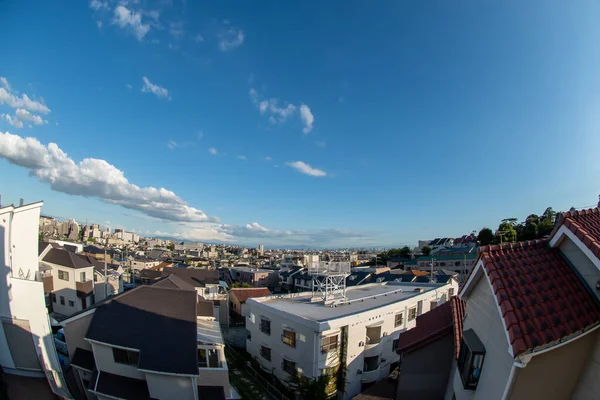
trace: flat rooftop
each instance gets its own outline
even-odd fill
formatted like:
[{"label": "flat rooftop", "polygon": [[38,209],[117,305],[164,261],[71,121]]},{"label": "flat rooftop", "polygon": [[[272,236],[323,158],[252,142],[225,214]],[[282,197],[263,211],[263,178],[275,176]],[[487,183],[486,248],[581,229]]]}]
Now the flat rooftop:
[{"label": "flat rooftop", "polygon": [[[318,302],[311,302],[312,292],[306,292],[249,299],[247,303],[257,302],[279,311],[313,321],[321,322],[356,314],[392,304],[445,286],[445,284],[427,283],[413,283],[388,282],[363,285],[347,288],[346,293],[346,300],[339,299],[334,302],[335,306],[327,305],[322,301]],[[423,288],[423,292],[415,290]]]}]

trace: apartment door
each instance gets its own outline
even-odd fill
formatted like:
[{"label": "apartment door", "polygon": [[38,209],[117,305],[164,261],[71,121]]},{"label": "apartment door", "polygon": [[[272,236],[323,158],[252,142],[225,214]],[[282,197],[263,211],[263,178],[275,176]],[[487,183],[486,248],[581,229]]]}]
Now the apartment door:
[{"label": "apartment door", "polygon": [[12,356],[13,361],[17,369],[21,369],[41,371],[42,370],[35,347],[28,320],[8,319],[2,318],[2,324],[7,343]]}]

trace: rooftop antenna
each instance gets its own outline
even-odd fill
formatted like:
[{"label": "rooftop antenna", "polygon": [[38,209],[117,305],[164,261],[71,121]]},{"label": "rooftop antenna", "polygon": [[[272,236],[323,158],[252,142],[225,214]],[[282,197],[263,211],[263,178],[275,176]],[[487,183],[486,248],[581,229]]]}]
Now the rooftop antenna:
[{"label": "rooftop antenna", "polygon": [[326,303],[331,302],[336,299],[346,299],[346,279],[350,274],[350,262],[313,262],[308,266],[308,273],[312,278],[312,293],[311,302],[322,301]]},{"label": "rooftop antenna", "polygon": [[24,199],[22,198],[20,198],[20,202],[19,205],[21,208],[24,204]]}]

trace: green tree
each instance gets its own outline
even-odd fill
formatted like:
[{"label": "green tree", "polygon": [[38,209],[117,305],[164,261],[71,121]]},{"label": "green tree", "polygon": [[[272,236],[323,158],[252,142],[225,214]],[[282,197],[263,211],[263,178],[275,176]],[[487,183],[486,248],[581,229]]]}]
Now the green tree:
[{"label": "green tree", "polygon": [[401,249],[400,250],[400,256],[406,258],[411,258],[412,254],[412,250],[407,246],[405,246]]},{"label": "green tree", "polygon": [[232,288],[252,288],[253,286],[248,283],[244,282],[233,282],[232,284]]},{"label": "green tree", "polygon": [[174,246],[175,248],[174,244],[169,244],[167,247],[169,250],[174,251]]},{"label": "green tree", "polygon": [[432,248],[429,246],[424,246],[421,251],[424,256],[429,256],[431,254]]},{"label": "green tree", "polygon": [[300,373],[298,373],[291,376],[287,381],[291,388],[298,394],[300,399],[321,400],[326,400],[327,396],[326,389],[330,379],[330,376],[326,374],[318,376],[317,378],[309,378]]},{"label": "green tree", "polygon": [[498,242],[503,243],[512,243],[516,242],[517,238],[517,232],[514,226],[509,222],[504,222],[500,223],[498,230],[497,229],[496,234]]},{"label": "green tree", "polygon": [[484,227],[479,232],[477,238],[479,244],[483,246],[491,244],[494,242],[494,234],[492,230],[490,228]]}]

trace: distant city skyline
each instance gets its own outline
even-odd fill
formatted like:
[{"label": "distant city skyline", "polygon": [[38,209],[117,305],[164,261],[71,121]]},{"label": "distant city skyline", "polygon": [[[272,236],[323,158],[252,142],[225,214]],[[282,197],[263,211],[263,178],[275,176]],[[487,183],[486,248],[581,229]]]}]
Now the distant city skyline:
[{"label": "distant city skyline", "polygon": [[542,213],[547,206],[559,211],[596,205],[598,192],[600,125],[596,110],[600,102],[600,52],[598,48],[600,3],[579,7],[557,1],[535,4],[474,4],[464,1],[434,4],[389,3],[379,7],[359,1],[267,4],[257,14],[255,5],[231,1],[207,2],[94,0],[89,2],[0,2],[1,34],[12,39],[3,46],[4,63],[0,69],[0,163],[2,204],[45,200],[42,213],[165,238],[249,246],[330,248],[414,246],[419,239],[460,236],[485,227],[496,228],[501,219]]}]

